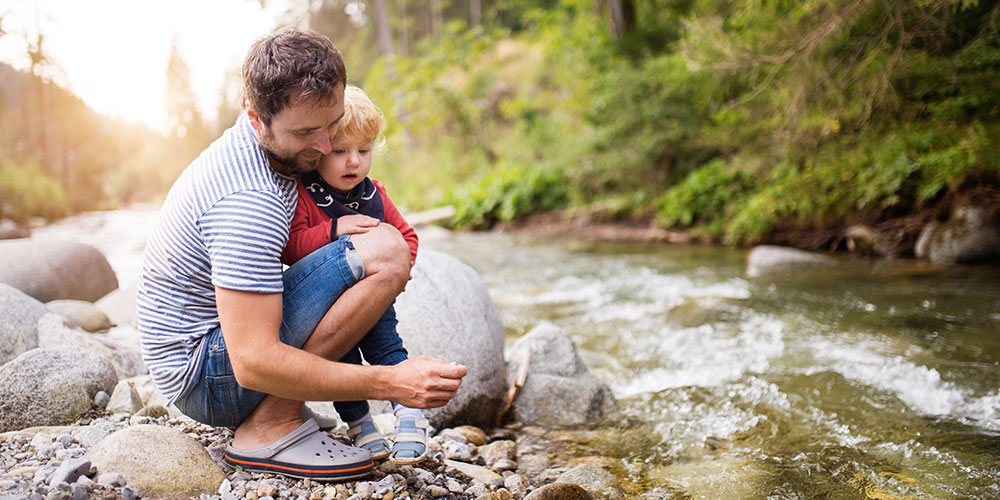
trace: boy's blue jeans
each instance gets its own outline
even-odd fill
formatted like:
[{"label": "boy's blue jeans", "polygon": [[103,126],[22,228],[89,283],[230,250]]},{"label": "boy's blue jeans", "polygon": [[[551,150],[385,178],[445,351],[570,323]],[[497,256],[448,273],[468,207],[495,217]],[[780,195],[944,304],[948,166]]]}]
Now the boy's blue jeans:
[{"label": "boy's blue jeans", "polygon": [[[322,318],[341,295],[364,276],[364,265],[349,239],[349,235],[345,235],[301,259],[283,272],[283,315],[279,335],[281,342],[297,348],[302,347]],[[254,409],[266,394],[240,387],[234,377],[221,328],[216,326],[204,339],[201,346],[204,358],[198,378],[193,385],[175,404],[186,415],[197,421],[215,426],[238,426]],[[376,325],[342,361],[360,363],[360,351],[371,364],[397,364],[407,358],[396,330],[395,311],[391,306]],[[342,419],[346,421],[359,418],[368,412],[367,401],[336,403]]]}]

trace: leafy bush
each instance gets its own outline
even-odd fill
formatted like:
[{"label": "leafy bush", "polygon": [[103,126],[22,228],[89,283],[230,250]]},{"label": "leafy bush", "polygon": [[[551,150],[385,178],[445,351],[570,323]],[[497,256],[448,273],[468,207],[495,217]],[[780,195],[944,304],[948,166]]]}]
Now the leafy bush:
[{"label": "leafy bush", "polygon": [[490,171],[477,181],[465,184],[455,190],[450,201],[457,208],[452,223],[455,227],[465,227],[477,229],[490,228],[494,223],[510,221],[535,212],[552,210],[564,206],[568,199],[564,177],[558,170],[539,168],[532,166],[505,168]]},{"label": "leafy bush", "polygon": [[0,219],[8,219],[23,223],[34,216],[52,220],[67,215],[69,211],[69,205],[66,194],[57,181],[44,172],[34,164],[16,164],[5,162],[0,164]]}]

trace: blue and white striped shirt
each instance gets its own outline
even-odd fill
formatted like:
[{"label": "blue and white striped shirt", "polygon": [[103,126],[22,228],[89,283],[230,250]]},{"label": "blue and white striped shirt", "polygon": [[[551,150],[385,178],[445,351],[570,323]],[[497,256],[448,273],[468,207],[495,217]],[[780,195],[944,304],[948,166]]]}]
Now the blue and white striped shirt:
[{"label": "blue and white striped shirt", "polygon": [[287,242],[290,222],[296,208],[297,194],[294,179],[282,176],[273,171],[245,114],[189,165],[174,184],[165,200],[146,245],[137,296],[138,322],[143,348],[143,357],[155,384],[171,404],[187,392],[201,367],[203,355],[202,341],[219,323],[215,300],[215,287],[262,293],[282,293],[281,251]]}]

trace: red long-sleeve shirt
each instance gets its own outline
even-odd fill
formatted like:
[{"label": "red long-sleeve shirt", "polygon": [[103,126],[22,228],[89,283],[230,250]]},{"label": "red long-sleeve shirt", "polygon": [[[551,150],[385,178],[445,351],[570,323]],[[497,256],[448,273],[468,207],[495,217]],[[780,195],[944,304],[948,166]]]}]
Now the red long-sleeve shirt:
[{"label": "red long-sleeve shirt", "polygon": [[[300,178],[297,182],[298,200],[296,210],[291,223],[288,243],[282,253],[282,261],[286,264],[291,265],[310,253],[331,242],[332,219],[313,201],[303,182]],[[383,203],[384,213],[384,222],[396,227],[401,233],[410,249],[411,257],[411,265],[415,263],[418,245],[418,238],[414,229],[408,224],[389,197],[383,184],[376,180],[372,180]]]}]

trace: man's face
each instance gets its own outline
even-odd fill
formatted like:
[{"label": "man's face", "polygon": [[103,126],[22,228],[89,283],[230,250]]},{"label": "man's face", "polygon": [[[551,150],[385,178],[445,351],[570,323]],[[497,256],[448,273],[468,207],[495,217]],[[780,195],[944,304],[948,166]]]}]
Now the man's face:
[{"label": "man's face", "polygon": [[341,84],[331,100],[322,102],[314,100],[296,101],[273,116],[269,126],[265,126],[253,111],[248,112],[253,126],[257,132],[262,147],[268,155],[273,169],[280,174],[294,176],[316,169],[323,155],[331,152],[331,138],[338,130],[339,122],[344,112],[344,88]]}]

